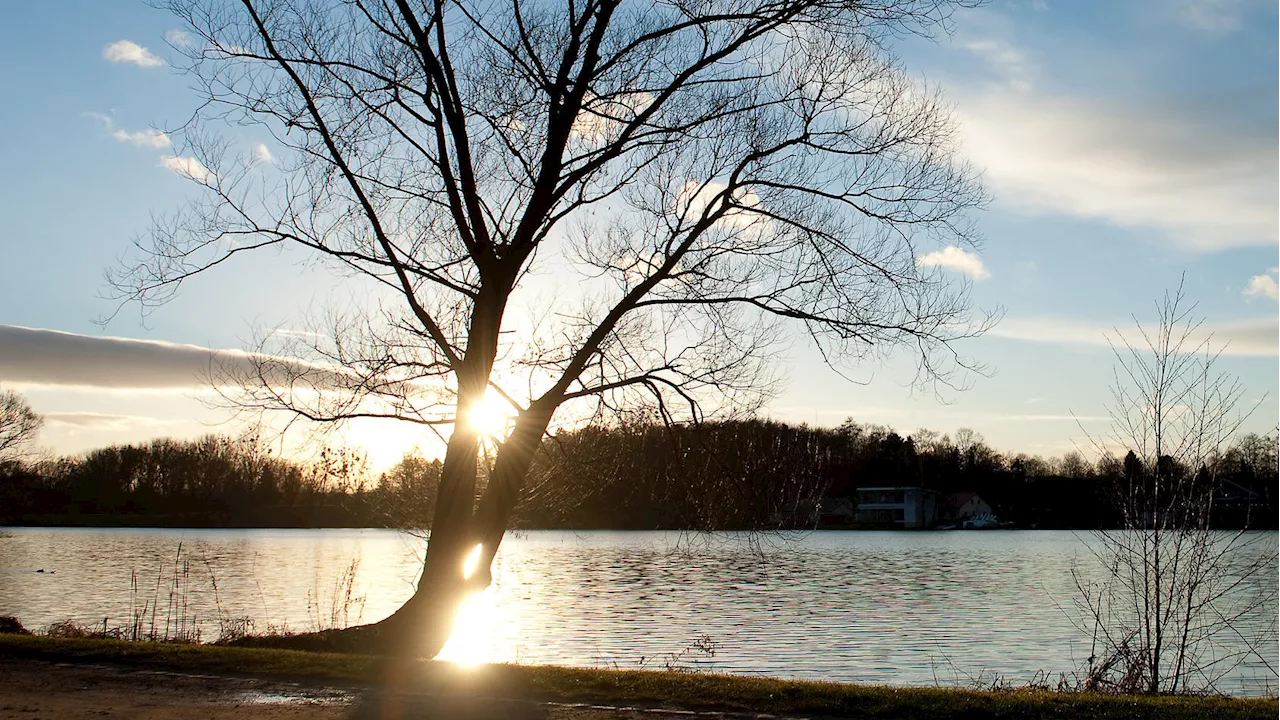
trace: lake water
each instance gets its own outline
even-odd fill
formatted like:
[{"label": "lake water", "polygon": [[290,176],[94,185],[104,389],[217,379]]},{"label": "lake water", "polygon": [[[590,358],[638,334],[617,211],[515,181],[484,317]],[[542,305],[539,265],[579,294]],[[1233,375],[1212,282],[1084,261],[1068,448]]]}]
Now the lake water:
[{"label": "lake water", "polygon": [[[669,664],[732,673],[905,685],[965,685],[999,676],[1020,683],[1039,671],[1071,674],[1090,656],[1090,636],[1073,625],[1077,597],[1071,568],[1095,573],[1081,533],[1038,531],[938,532],[826,532],[765,535],[539,531],[508,535],[494,565],[494,585],[470,605],[445,655],[458,660],[660,669]],[[0,615],[14,615],[31,628],[65,620],[123,626],[146,607],[143,627],[198,629],[203,640],[217,639],[220,618],[250,618],[257,632],[285,628],[298,631],[381,620],[410,596],[421,563],[422,539],[389,530],[216,530],[11,528],[0,531]],[[1217,683],[1220,691],[1242,695],[1275,694],[1276,674],[1256,659],[1234,669]],[[1243,621],[1244,635],[1264,634],[1270,666],[1276,667],[1275,604]],[[1259,546],[1275,551],[1277,534],[1267,532]],[[1275,589],[1275,566],[1260,582]]]}]

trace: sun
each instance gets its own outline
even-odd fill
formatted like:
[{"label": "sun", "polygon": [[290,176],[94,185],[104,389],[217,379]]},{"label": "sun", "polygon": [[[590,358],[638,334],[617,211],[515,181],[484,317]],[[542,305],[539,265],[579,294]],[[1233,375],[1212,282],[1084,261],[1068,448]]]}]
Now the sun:
[{"label": "sun", "polygon": [[472,406],[465,414],[467,425],[473,430],[483,435],[491,436],[500,440],[505,439],[512,419],[509,403],[493,390],[488,390],[480,402]]}]

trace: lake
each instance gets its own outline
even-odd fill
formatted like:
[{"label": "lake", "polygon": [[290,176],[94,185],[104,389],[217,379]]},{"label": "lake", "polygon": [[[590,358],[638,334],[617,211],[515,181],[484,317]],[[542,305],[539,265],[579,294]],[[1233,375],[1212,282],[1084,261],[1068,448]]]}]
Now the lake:
[{"label": "lake", "polygon": [[[494,565],[494,585],[470,604],[444,655],[455,660],[659,669],[670,665],[733,673],[902,685],[970,685],[1002,677],[1014,683],[1029,680],[1038,671],[1071,674],[1090,656],[1090,634],[1075,627],[1077,592],[1071,569],[1097,576],[1082,533],[1043,531],[930,532],[824,532],[774,534],[538,531],[508,535]],[[307,630],[381,620],[410,596],[421,563],[422,539],[391,530],[220,530],[9,528],[0,531],[0,612],[37,629],[62,620],[126,627],[139,614],[144,628],[196,630],[204,641],[219,637],[219,620],[252,621],[254,630]],[[1275,694],[1276,674],[1256,659],[1233,669],[1217,683],[1220,691],[1239,695]],[[1243,620],[1244,635],[1264,634],[1271,668],[1276,666],[1275,596],[1266,609]],[[1260,545],[1274,552],[1277,533],[1265,533]],[[1275,588],[1275,565],[1259,583]]]}]

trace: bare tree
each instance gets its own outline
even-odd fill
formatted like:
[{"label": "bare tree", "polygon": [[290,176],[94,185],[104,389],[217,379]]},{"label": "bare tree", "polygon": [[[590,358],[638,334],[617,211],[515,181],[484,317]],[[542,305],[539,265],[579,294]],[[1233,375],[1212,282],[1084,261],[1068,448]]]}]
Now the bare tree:
[{"label": "bare tree", "polygon": [[41,416],[34,412],[21,394],[12,390],[0,390],[0,462],[16,460],[22,458],[26,449],[35,438],[43,424]]},{"label": "bare tree", "polygon": [[1098,531],[1089,549],[1104,572],[1100,580],[1088,580],[1084,573],[1076,573],[1079,601],[1094,641],[1086,679],[1092,688],[1151,693],[1213,690],[1215,681],[1247,659],[1257,661],[1275,673],[1273,647],[1263,650],[1267,634],[1250,632],[1250,622],[1265,614],[1274,619],[1276,549],[1274,539],[1245,531],[1215,531],[1212,524],[1220,456],[1253,408],[1240,406],[1245,390],[1238,378],[1215,369],[1223,348],[1216,347],[1181,286],[1158,302],[1155,327],[1143,327],[1135,317],[1136,333],[1111,339],[1117,362],[1109,412],[1114,424],[1109,435],[1091,438],[1098,450],[1128,449],[1110,488],[1113,506],[1120,514],[1120,529]]},{"label": "bare tree", "polygon": [[[414,597],[394,616],[359,635],[414,637],[433,656],[448,637],[454,607],[483,585],[539,444],[558,411],[561,419],[640,414],[675,421],[758,407],[773,387],[772,363],[785,325],[807,334],[835,366],[909,346],[919,360],[921,382],[950,382],[967,367],[951,344],[984,329],[987,319],[971,320],[965,288],[916,263],[922,247],[976,242],[967,214],[985,200],[971,168],[957,158],[949,113],[936,92],[908,78],[885,47],[889,37],[942,30],[961,0],[699,0],[524,2],[416,0],[170,0],[159,2],[187,23],[189,41],[176,48],[205,104],[182,132],[187,145],[172,163],[206,191],[200,199],[158,223],[136,257],[110,278],[123,297],[150,307],[171,297],[182,283],[247,252],[275,246],[303,247],[351,280],[367,307],[332,318],[323,343],[273,335],[259,348],[259,371],[232,384],[239,407],[288,411],[317,422],[390,417],[449,430],[424,569]],[[493,440],[486,485],[477,484],[477,458],[486,438],[467,419],[488,395],[501,396],[514,420]],[[255,126],[273,134],[276,148],[254,156],[211,134],[212,121]],[[464,559],[479,547],[478,570],[464,578]],[[274,363],[277,356],[303,356],[314,364]]]}]

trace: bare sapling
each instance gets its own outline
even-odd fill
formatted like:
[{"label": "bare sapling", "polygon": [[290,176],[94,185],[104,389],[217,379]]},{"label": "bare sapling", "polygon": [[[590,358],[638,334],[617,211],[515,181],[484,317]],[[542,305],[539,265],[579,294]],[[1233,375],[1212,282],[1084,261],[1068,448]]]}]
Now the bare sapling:
[{"label": "bare sapling", "polygon": [[1109,412],[1113,424],[1108,434],[1089,437],[1099,453],[1126,452],[1124,459],[1108,490],[1118,527],[1096,531],[1087,545],[1096,566],[1074,570],[1083,627],[1093,639],[1085,683],[1086,689],[1150,693],[1212,692],[1223,677],[1246,662],[1275,674],[1274,641],[1276,586],[1276,549],[1273,535],[1240,530],[1215,530],[1215,501],[1223,489],[1216,470],[1230,442],[1257,405],[1245,403],[1245,389],[1239,379],[1217,368],[1224,349],[1215,343],[1180,286],[1157,303],[1155,326],[1136,325],[1134,332],[1109,338],[1116,360]]}]

